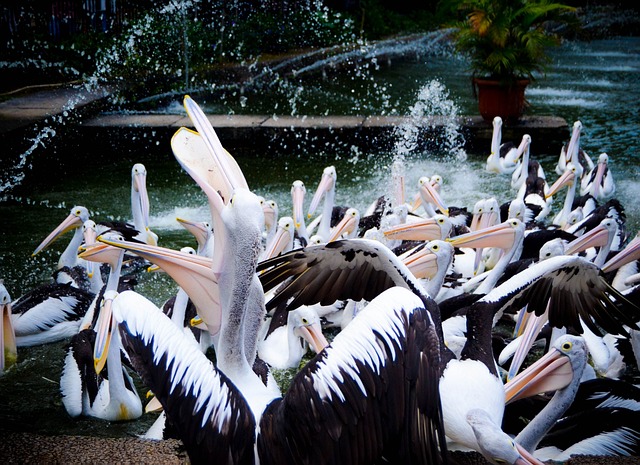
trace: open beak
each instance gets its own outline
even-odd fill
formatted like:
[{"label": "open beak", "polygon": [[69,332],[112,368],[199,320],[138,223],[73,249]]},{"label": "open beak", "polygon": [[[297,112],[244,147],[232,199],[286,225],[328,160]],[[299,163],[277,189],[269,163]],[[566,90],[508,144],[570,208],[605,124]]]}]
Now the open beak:
[{"label": "open beak", "polygon": [[[208,157],[206,153],[201,153],[200,157],[209,158],[205,165],[210,170],[213,166],[213,170],[206,173],[200,172],[211,186],[223,193],[224,203],[228,202],[233,191],[237,188],[242,188],[249,189],[245,178],[235,159],[224,149],[216,133],[208,119],[196,102],[189,96],[185,96],[184,101],[184,106],[197,131],[197,133],[201,138],[204,146],[208,152]],[[180,161],[187,161],[185,158]]]},{"label": "open beak", "polygon": [[516,400],[536,395],[541,393],[558,390],[567,386],[573,378],[573,370],[569,358],[554,347],[550,351],[533,364],[514,378],[505,384],[505,403],[507,404]]},{"label": "open beak", "polygon": [[630,241],[624,249],[618,253],[603,265],[602,270],[605,273],[616,270],[624,265],[640,258],[640,233],[634,239]]},{"label": "open beak", "polygon": [[100,237],[99,240],[111,246],[129,250],[161,268],[175,280],[185,291],[196,307],[199,314],[203,319],[212,335],[218,334],[221,323],[221,313],[219,291],[216,277],[211,267],[212,260],[204,257],[161,247],[141,243],[124,241],[110,241]]},{"label": "open beak", "polygon": [[37,254],[46,248],[58,238],[62,235],[67,232],[75,229],[82,226],[82,219],[74,214],[70,214],[50,233],[34,251],[32,254],[32,256]]}]

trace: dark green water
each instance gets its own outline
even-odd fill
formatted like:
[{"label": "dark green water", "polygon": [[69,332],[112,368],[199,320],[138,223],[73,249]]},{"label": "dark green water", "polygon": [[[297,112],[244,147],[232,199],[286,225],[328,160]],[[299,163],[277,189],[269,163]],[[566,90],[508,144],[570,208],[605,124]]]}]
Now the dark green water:
[{"label": "dark green water", "polygon": [[[86,141],[76,147],[71,136],[61,136],[68,142],[62,150],[53,140],[30,155],[25,180],[0,199],[0,276],[14,299],[47,280],[69,238],[64,238],[35,258],[30,253],[76,204],[87,206],[95,220],[130,219],[130,168],[139,161],[147,165],[152,229],[158,233],[160,245],[175,248],[195,244],[191,236],[176,223],[175,217],[206,220],[209,214],[203,194],[172,158],[168,139],[147,144],[144,151],[123,136],[114,135],[112,143],[93,147]],[[567,45],[554,52],[554,66],[545,79],[540,79],[529,89],[530,113],[561,115],[570,123],[579,118],[585,126],[581,144],[595,159],[601,151],[608,151],[618,190],[616,195],[626,207],[629,231],[633,236],[640,226],[639,167],[640,38]],[[338,171],[337,202],[363,208],[388,189],[393,153],[367,153],[330,146],[311,154],[293,148],[290,153],[266,152],[257,158],[234,153],[252,189],[266,198],[278,201],[281,216],[291,212],[290,189],[292,181],[300,178],[307,185],[307,206],[325,165],[334,164]],[[0,429],[106,436],[134,435],[145,431],[155,418],[146,414],[141,420],[118,425],[94,419],[70,420],[61,404],[58,384],[64,356],[64,343],[19,350],[19,362],[0,379]],[[444,82],[460,114],[474,113],[471,90],[464,74],[464,62],[445,56],[432,56],[382,68],[374,74],[378,89],[385,88],[385,106],[371,110],[405,115],[416,102],[417,91],[435,78]],[[448,153],[413,153],[406,156],[407,196],[413,196],[419,176],[439,174],[444,177],[443,197],[449,204],[471,207],[479,199],[493,194],[501,203],[511,196],[506,179],[484,172],[485,154],[470,155],[467,161],[458,161]],[[159,305],[176,290],[176,286],[163,274],[143,275],[138,290]],[[297,114],[322,114],[322,102],[345,101],[341,98],[323,99],[324,91],[318,89],[296,95]],[[543,162],[549,181],[556,179],[553,169],[558,153],[538,153],[533,140],[532,156]],[[265,113],[264,105],[251,110],[252,96],[232,111]],[[331,85],[332,96],[349,89],[349,81]],[[350,112],[348,104],[345,110],[328,107],[325,113]]]}]

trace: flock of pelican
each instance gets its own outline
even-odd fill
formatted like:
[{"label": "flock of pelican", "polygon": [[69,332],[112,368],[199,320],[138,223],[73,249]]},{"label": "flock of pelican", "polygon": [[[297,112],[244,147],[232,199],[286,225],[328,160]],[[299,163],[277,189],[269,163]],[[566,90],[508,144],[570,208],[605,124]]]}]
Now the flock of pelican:
[{"label": "flock of pelican", "polygon": [[[482,199],[472,208],[448,206],[442,199],[443,179],[438,175],[421,178],[414,199],[406,202],[400,165],[393,192],[374,201],[366,212],[335,205],[336,169],[327,166],[307,210],[309,220],[323,203],[322,213],[306,225],[303,182],[292,184],[293,215],[279,217],[277,204],[253,193],[236,161],[223,147],[201,108],[188,95],[183,102],[196,130],[181,128],[170,141],[176,160],[207,195],[211,221],[178,220],[195,238],[197,246],[174,250],[158,246],[158,237],[150,229],[145,166],[136,163],[132,170],[132,224],[95,224],[85,207],[75,206],[66,219],[34,250],[38,253],[67,231],[75,230],[51,282],[12,302],[4,285],[0,285],[2,319],[0,373],[17,363],[19,347],[69,339],[60,385],[63,404],[70,416],[86,415],[113,421],[138,419],[145,411],[163,410],[145,438],[179,437],[193,462],[292,464],[448,463],[450,450],[476,451],[491,463],[534,464],[581,455],[640,455],[640,388],[634,385],[640,356],[640,306],[638,296],[640,236],[629,241],[606,153],[595,164],[580,147],[581,123],[577,122],[555,168],[559,179],[549,187],[540,164],[530,156],[531,138],[526,134],[518,146],[501,142],[501,120],[496,118],[487,169],[511,183],[515,197],[501,206],[495,198]],[[160,308],[135,290],[135,274],[147,266],[167,272],[178,285],[177,293]],[[297,371],[284,393],[272,373],[285,368]],[[131,376],[139,376],[154,398],[144,407]],[[557,210],[551,202],[565,188],[563,208]]]}]

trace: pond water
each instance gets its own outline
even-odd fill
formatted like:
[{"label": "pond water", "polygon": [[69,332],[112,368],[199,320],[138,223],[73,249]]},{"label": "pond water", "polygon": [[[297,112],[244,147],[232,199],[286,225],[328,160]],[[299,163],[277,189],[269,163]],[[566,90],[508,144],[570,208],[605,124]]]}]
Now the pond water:
[{"label": "pond water", "polygon": [[[0,230],[0,276],[14,299],[48,279],[68,239],[59,240],[50,249],[32,258],[31,252],[75,205],[85,205],[96,220],[129,220],[130,168],[137,161],[147,165],[152,229],[159,234],[159,245],[175,248],[194,244],[190,235],[178,225],[174,218],[205,219],[209,216],[203,193],[177,165],[168,144],[144,151],[120,138],[111,146],[95,147],[95,153],[60,152],[54,140],[31,155],[30,164],[37,169],[40,157],[78,158],[73,169],[33,174],[26,168],[26,177],[20,185],[3,193],[0,203],[3,226]],[[634,200],[639,196],[640,144],[640,38],[625,38],[582,43],[568,43],[553,52],[553,62],[547,75],[534,83],[529,90],[530,114],[559,115],[571,123],[578,118],[584,123],[582,145],[595,159],[602,150],[609,153],[618,191],[616,195],[626,208],[630,235],[640,229],[640,205]],[[269,100],[263,91],[244,88],[242,92],[213,106],[216,96],[191,94],[209,112],[284,114],[408,114],[423,106],[434,111],[454,111],[459,115],[475,113],[475,105],[466,72],[465,62],[446,53],[429,53],[392,61],[392,66],[372,66],[358,93],[379,92],[367,105],[362,104],[364,98],[349,98],[354,81],[352,72],[346,72],[336,84],[327,79],[328,89],[306,89],[301,80],[294,97],[280,98],[277,108],[265,106]],[[290,189],[292,181],[300,179],[307,185],[307,206],[324,167],[333,163],[338,171],[337,202],[364,209],[372,200],[388,190],[391,167],[396,153],[362,153],[356,150],[334,150],[329,147],[315,153],[271,153],[263,157],[249,157],[240,153],[234,155],[246,176],[250,187],[265,198],[277,200],[282,216],[291,210]],[[19,363],[0,378],[0,429],[105,436],[123,436],[143,433],[155,417],[146,414],[141,421],[117,424],[91,419],[70,420],[61,404],[58,385],[64,356],[64,342],[47,346],[19,350]],[[404,154],[408,195],[413,195],[419,176],[439,174],[444,177],[443,197],[448,203],[471,208],[476,200],[493,194],[502,203],[511,195],[506,179],[483,171],[486,154],[470,154],[466,160],[447,153],[410,153]],[[159,305],[176,290],[175,285],[163,274],[145,274],[136,289]],[[539,153],[533,140],[532,156],[541,161],[551,182],[557,178],[553,170],[560,148],[555,153]],[[441,82],[449,94],[417,98],[420,89],[434,89],[433,80]],[[328,106],[332,102],[348,103],[340,107]],[[175,104],[165,111],[175,111]]]}]

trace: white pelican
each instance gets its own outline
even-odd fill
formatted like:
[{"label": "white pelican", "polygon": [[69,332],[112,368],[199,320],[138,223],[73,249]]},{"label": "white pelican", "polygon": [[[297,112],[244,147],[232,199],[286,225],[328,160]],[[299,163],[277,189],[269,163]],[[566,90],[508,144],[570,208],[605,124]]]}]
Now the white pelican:
[{"label": "white pelican", "polygon": [[278,225],[274,234],[266,245],[266,249],[261,255],[260,259],[263,260],[277,255],[281,253],[291,251],[294,245],[294,241],[295,227],[293,218],[289,217],[283,217],[278,220]]},{"label": "white pelican", "polygon": [[304,197],[306,193],[306,188],[304,184],[301,180],[295,180],[292,185],[291,192],[293,208],[293,213],[292,215],[294,222],[297,235],[297,240],[298,244],[293,248],[305,247],[309,242],[309,236],[307,230],[303,211],[304,201]]},{"label": "white pelican", "polygon": [[94,294],[71,286],[70,283],[64,284],[52,283],[39,286],[25,294],[12,303],[12,316],[17,346],[31,346],[59,341],[72,336],[77,333],[82,319],[94,298]]},{"label": "white pelican", "polygon": [[505,143],[501,143],[502,135],[502,127],[503,123],[500,117],[496,116],[493,121],[493,131],[491,145],[491,153],[487,159],[486,166],[487,171],[499,174],[512,174],[516,167],[516,163],[519,156],[518,148],[511,142]]},{"label": "white pelican", "polygon": [[566,225],[569,215],[573,208],[573,204],[577,187],[580,181],[580,178],[582,174],[582,169],[581,165],[570,162],[566,166],[566,170],[553,184],[546,195],[547,198],[551,197],[557,193],[562,187],[567,186],[567,191],[562,209],[556,215],[553,220],[553,224],[562,228]]},{"label": "white pelican", "polygon": [[611,196],[615,193],[615,183],[611,172],[608,166],[609,157],[607,153],[601,153],[599,156],[597,166],[582,178],[580,195],[591,194],[597,201]]},{"label": "white pelican", "polygon": [[64,267],[72,268],[81,263],[78,258],[77,251],[83,240],[83,231],[81,227],[89,218],[89,212],[84,206],[74,206],[67,217],[38,245],[32,254],[34,256],[47,248],[57,239],[67,232],[73,230],[74,232],[72,238],[60,257],[57,266],[58,270]]},{"label": "white pelican", "polygon": [[324,196],[324,202],[320,222],[315,233],[321,237],[326,242],[330,235],[331,221],[333,214],[335,199],[335,187],[337,179],[337,173],[334,166],[327,166],[324,170],[319,184],[309,206],[307,218],[310,218],[316,210]]},{"label": "white pelican", "polygon": [[[142,404],[132,380],[121,362],[121,347],[119,334],[114,330],[115,324],[111,314],[111,306],[118,293],[117,291],[124,251],[104,244],[89,245],[82,253],[83,258],[110,264],[110,275],[99,304],[100,307],[95,329],[82,329],[70,342],[60,383],[63,404],[70,416],[75,417],[81,415],[90,416],[111,421],[119,421],[136,419],[142,415]],[[100,375],[106,361],[107,367],[107,375]]]},{"label": "white pelican", "polygon": [[11,298],[1,279],[0,282],[0,350],[3,350],[0,354],[0,375],[1,377],[5,370],[16,363],[17,359],[17,348],[11,315]]},{"label": "white pelican", "polygon": [[515,438],[519,443],[541,460],[563,462],[576,455],[619,456],[634,456],[638,454],[640,435],[638,428],[640,413],[638,409],[638,389],[621,381],[598,379],[581,383],[581,376],[587,364],[587,349],[581,338],[573,336],[562,336],[554,344],[550,352],[506,385],[505,389],[512,400],[520,396],[529,396],[539,392],[556,391],[553,397]]},{"label": "white pelican", "polygon": [[139,233],[136,237],[136,239],[156,246],[158,237],[149,227],[149,202],[146,184],[147,171],[144,165],[140,163],[136,163],[132,168],[131,173],[131,208],[133,220],[133,224],[135,228]]},{"label": "white pelican", "polygon": [[275,233],[279,216],[279,211],[277,203],[275,200],[264,200],[262,204],[265,221],[265,227],[264,240],[265,246],[269,243],[272,237]]},{"label": "white pelican", "polygon": [[258,356],[273,368],[282,369],[297,368],[302,358],[306,353],[309,346],[313,349],[315,353],[320,353],[328,344],[322,332],[319,316],[312,307],[301,307],[288,312],[286,324],[276,328],[258,343]]},{"label": "white pelican", "polygon": [[209,222],[204,221],[200,222],[196,222],[184,219],[178,218],[175,220],[195,237],[197,244],[196,253],[201,256],[212,258],[213,254],[213,248],[214,244],[213,237],[213,231]]},{"label": "white pelican", "polygon": [[593,162],[586,152],[583,151],[580,146],[580,138],[582,127],[582,123],[579,121],[575,121],[573,125],[571,138],[568,143],[563,145],[555,170],[558,175],[562,175],[567,170],[567,164],[571,162],[575,166],[579,165],[582,169],[580,172],[579,179],[580,180],[585,172],[588,172],[594,168]]},{"label": "white pelican", "polygon": [[343,238],[352,238],[357,237],[360,220],[360,214],[358,209],[351,207],[346,210],[346,211],[342,219],[332,230],[327,242],[331,242]]}]

